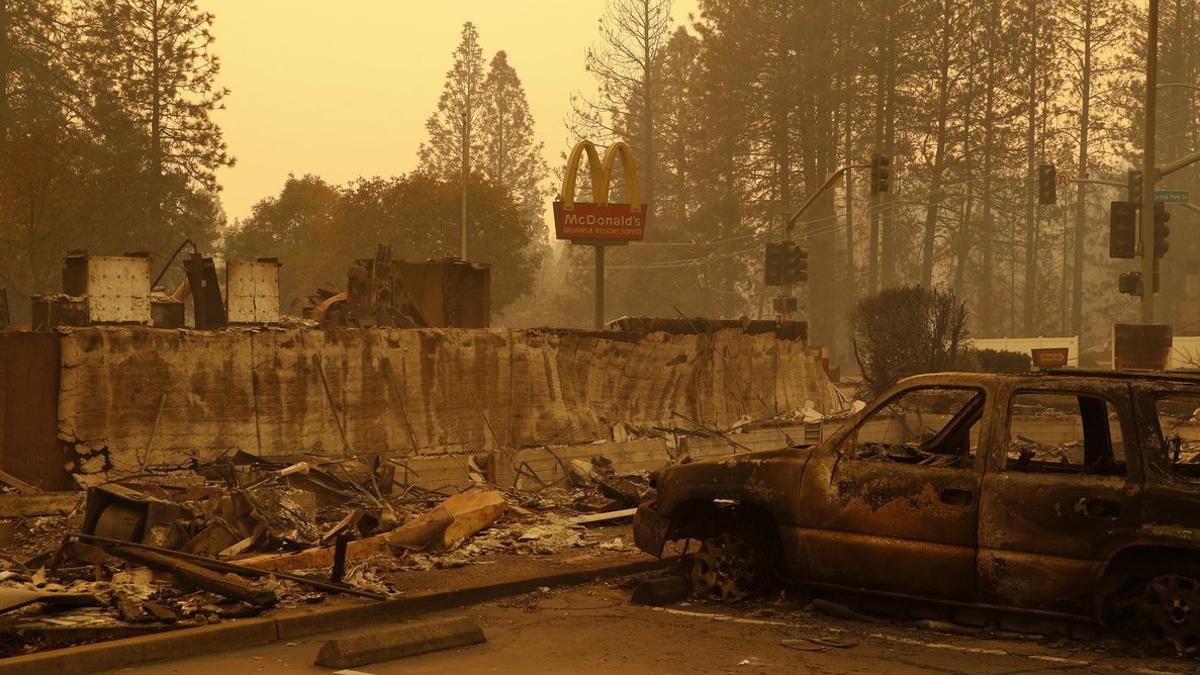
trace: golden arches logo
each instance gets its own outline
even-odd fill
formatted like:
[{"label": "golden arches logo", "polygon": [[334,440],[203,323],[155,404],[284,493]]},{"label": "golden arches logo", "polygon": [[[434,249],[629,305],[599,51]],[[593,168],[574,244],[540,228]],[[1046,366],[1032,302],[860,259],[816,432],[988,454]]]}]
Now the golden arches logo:
[{"label": "golden arches logo", "polygon": [[569,156],[567,164],[560,198],[563,210],[570,211],[574,208],[576,185],[580,160],[586,155],[592,186],[593,199],[596,204],[604,206],[608,205],[612,173],[615,161],[619,157],[622,163],[624,182],[631,210],[635,212],[641,211],[640,192],[635,158],[632,151],[626,143],[618,141],[608,147],[602,161],[594,144],[586,139],[576,144]]},{"label": "golden arches logo", "polygon": [[[624,142],[617,142],[608,147],[602,160],[593,142],[583,140],[576,144],[569,157],[559,198],[553,205],[557,238],[596,245],[614,244],[643,240],[648,208],[641,201],[636,164],[632,151]],[[575,202],[576,185],[580,163],[586,157],[594,202]],[[612,173],[618,157],[622,165],[625,191],[630,203],[609,203]]]}]

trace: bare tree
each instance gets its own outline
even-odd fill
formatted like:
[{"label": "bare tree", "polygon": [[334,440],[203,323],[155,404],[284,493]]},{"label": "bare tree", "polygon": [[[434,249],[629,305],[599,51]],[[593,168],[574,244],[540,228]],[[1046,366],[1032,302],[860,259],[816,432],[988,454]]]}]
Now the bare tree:
[{"label": "bare tree", "polygon": [[596,80],[598,90],[594,96],[575,96],[572,100],[573,111],[567,125],[577,137],[604,143],[616,138],[631,141],[637,163],[645,201],[653,207],[655,198],[658,107],[661,91],[659,58],[670,35],[671,21],[671,0],[609,0],[600,23],[599,41],[587,51],[586,68]]}]

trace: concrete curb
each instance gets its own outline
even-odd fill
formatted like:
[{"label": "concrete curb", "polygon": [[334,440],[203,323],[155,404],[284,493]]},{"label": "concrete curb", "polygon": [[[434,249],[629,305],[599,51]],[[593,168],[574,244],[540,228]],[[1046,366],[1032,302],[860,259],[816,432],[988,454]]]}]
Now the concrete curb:
[{"label": "concrete curb", "polygon": [[0,659],[0,675],[71,675],[118,668],[157,660],[176,659],[261,645],[475,604],[503,597],[528,593],[540,587],[569,586],[660,569],[673,561],[651,559],[588,565],[564,572],[492,583],[484,583],[452,590],[426,592],[374,603],[299,610],[273,617],[233,620],[211,625]]}]

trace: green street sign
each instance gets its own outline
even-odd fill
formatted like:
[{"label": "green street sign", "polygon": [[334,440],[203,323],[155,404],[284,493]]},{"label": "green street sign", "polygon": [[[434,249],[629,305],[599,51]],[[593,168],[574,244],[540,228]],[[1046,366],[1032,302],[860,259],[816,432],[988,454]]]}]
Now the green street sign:
[{"label": "green street sign", "polygon": [[1186,203],[1190,201],[1190,195],[1189,191],[1183,190],[1155,190],[1155,201],[1169,203]]}]

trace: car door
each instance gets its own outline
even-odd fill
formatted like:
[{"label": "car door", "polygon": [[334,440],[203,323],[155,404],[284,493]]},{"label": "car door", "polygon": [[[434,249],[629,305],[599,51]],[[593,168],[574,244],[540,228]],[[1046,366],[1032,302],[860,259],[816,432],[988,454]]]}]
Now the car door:
[{"label": "car door", "polygon": [[811,459],[802,478],[800,528],[792,572],[809,581],[856,588],[965,601],[974,600],[978,498],[982,473],[979,442],[988,437],[988,393],[985,386],[913,385],[883,399],[852,428]]},{"label": "car door", "polygon": [[1133,459],[1138,437],[1133,426],[1129,384],[1119,381],[1083,378],[1066,381],[1016,381],[1009,392],[1007,410],[998,424],[983,482],[980,510],[978,570],[980,601],[988,604],[1084,615],[1093,611],[1093,586],[1096,574],[1109,555],[1138,536],[1142,498],[1142,469],[1137,461],[1126,461],[1125,446],[1128,442]]}]

